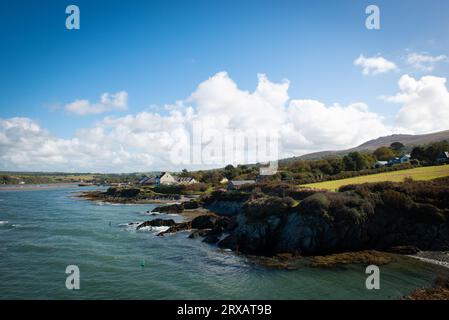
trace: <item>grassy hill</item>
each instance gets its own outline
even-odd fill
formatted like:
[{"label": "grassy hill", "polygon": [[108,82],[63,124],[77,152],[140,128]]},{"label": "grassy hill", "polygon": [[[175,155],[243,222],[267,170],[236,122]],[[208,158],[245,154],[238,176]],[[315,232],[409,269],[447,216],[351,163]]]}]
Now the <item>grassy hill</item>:
[{"label": "grassy hill", "polygon": [[378,148],[384,146],[390,146],[394,142],[400,142],[409,148],[411,148],[415,146],[428,144],[445,140],[449,140],[449,130],[429,134],[415,135],[397,134],[378,138],[366,142],[354,148],[336,151],[323,151],[307,154],[300,156],[280,160],[280,164],[291,162],[297,160],[311,160],[322,159],[331,156],[341,156],[356,151],[373,151]]},{"label": "grassy hill", "polygon": [[395,171],[370,175],[362,176],[339,180],[321,182],[304,185],[306,187],[332,190],[336,190],[342,186],[346,185],[367,183],[388,181],[397,182],[402,182],[406,178],[411,178],[415,180],[429,180],[449,176],[449,165],[445,165],[441,166],[421,167],[412,169]]}]

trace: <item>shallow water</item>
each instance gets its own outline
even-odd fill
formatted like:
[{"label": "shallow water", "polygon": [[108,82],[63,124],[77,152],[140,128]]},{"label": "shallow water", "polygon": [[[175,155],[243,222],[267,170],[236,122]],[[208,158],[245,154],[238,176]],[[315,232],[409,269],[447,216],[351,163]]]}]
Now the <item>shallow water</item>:
[{"label": "shallow water", "polygon": [[[138,231],[126,224],[155,218],[144,213],[155,205],[122,205],[91,202],[72,197],[80,189],[75,186],[66,186],[53,189],[22,191],[0,191],[0,299],[238,299],[393,299],[401,297],[417,287],[428,286],[438,274],[443,273],[445,269],[413,260],[403,260],[381,267],[381,290],[369,290],[365,288],[365,266],[348,266],[343,268],[325,269],[302,267],[297,270],[275,270],[256,265],[246,258],[204,243],[199,239],[187,239],[188,231],[157,238],[155,230]],[[80,268],[81,290],[68,290],[65,286],[66,277],[65,270],[68,265],[76,265]],[[182,217],[175,215],[159,215],[159,217],[181,221]]]}]

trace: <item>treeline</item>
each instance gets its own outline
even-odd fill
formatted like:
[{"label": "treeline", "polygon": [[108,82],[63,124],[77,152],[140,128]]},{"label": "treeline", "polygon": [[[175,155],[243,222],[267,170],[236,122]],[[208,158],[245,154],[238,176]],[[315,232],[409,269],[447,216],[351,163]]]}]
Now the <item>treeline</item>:
[{"label": "treeline", "polygon": [[[277,174],[264,178],[268,181],[277,182],[281,181],[298,184],[302,184],[341,179],[364,175],[407,169],[423,165],[433,165],[437,163],[437,158],[442,152],[449,151],[449,142],[443,141],[421,146],[417,146],[412,149],[405,146],[399,142],[395,142],[388,146],[382,146],[372,152],[352,152],[344,156],[335,156],[317,160],[298,160],[285,163],[280,166]],[[219,185],[223,178],[230,180],[253,180],[257,178],[259,174],[259,165],[241,165],[235,166],[229,165],[222,169],[203,171],[189,172],[184,169],[181,175],[194,177],[198,181],[213,185]],[[400,157],[411,152],[411,161],[405,163],[375,167],[377,161],[383,161],[388,162],[396,157]]]},{"label": "treeline", "polygon": [[435,164],[438,157],[444,152],[449,152],[449,145],[448,141],[442,141],[440,142],[434,143],[424,146],[418,146],[414,148],[411,153],[412,158],[422,162],[424,164]]}]

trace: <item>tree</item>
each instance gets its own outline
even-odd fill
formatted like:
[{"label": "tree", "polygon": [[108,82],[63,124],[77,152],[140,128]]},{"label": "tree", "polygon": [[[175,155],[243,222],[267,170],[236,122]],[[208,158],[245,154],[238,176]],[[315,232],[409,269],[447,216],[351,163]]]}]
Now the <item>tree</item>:
[{"label": "tree", "polygon": [[387,161],[396,156],[396,154],[394,150],[390,148],[386,147],[380,147],[373,152],[373,155],[380,161]]},{"label": "tree", "polygon": [[232,165],[227,165],[225,168],[225,172],[224,174],[226,178],[230,180],[235,178],[236,177],[240,174],[240,170]]},{"label": "tree", "polygon": [[344,170],[347,171],[355,171],[357,169],[357,165],[355,161],[349,156],[344,156],[343,161]]},{"label": "tree", "polygon": [[324,174],[328,175],[332,175],[334,172],[333,168],[327,160],[319,160],[317,164],[320,171]]},{"label": "tree", "polygon": [[424,147],[419,146],[414,148],[413,149],[411,153],[411,157],[412,159],[416,159],[420,161],[425,161],[426,159],[425,151]]},{"label": "tree", "polygon": [[393,142],[390,146],[390,148],[397,152],[403,151],[402,150],[406,147],[400,142]]},{"label": "tree", "polygon": [[331,165],[333,169],[333,173],[336,174],[340,173],[341,172],[344,170],[344,166],[343,159],[339,157],[334,157],[336,158],[332,158],[328,159],[329,164]]},{"label": "tree", "polygon": [[439,155],[441,153],[449,150],[449,143],[446,141],[442,141],[440,142],[432,143],[426,147],[420,146],[416,147],[412,150],[411,157],[420,161],[423,161],[429,163],[434,163]]},{"label": "tree", "polygon": [[348,171],[357,171],[369,168],[374,164],[375,160],[375,158],[369,154],[364,154],[357,152],[352,152],[343,158],[344,162],[345,170]]}]

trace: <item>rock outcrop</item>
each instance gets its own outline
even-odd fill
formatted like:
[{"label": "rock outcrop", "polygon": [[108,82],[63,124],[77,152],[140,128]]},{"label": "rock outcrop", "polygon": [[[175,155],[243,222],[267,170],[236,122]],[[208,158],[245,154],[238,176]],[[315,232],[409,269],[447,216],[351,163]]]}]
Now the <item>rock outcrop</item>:
[{"label": "rock outcrop", "polygon": [[412,246],[422,250],[443,250],[449,248],[449,208],[445,197],[449,194],[449,185],[442,183],[432,182],[426,183],[410,182],[406,185],[385,183],[359,187],[336,193],[318,193],[308,197],[297,205],[289,198],[268,197],[250,200],[242,207],[242,211],[236,218],[236,226],[228,237],[219,242],[218,246],[249,253],[268,255],[280,252],[291,252],[306,255],[316,255],[373,249],[386,250],[391,247]]},{"label": "rock outcrop", "polygon": [[173,214],[183,213],[184,207],[182,204],[173,204],[171,205],[160,206],[155,208],[150,212],[164,213]]},{"label": "rock outcrop", "polygon": [[153,209],[151,212],[164,213],[173,214],[177,214],[181,213],[185,210],[189,210],[196,209],[200,207],[200,202],[197,200],[193,200],[192,198],[192,200],[180,203],[173,204],[169,205],[160,206]]},{"label": "rock outcrop", "polygon": [[153,227],[158,227],[165,226],[172,227],[176,225],[176,223],[174,220],[170,219],[156,219],[152,220],[146,221],[137,226],[136,229],[137,230],[141,229],[141,228],[150,226]]}]

